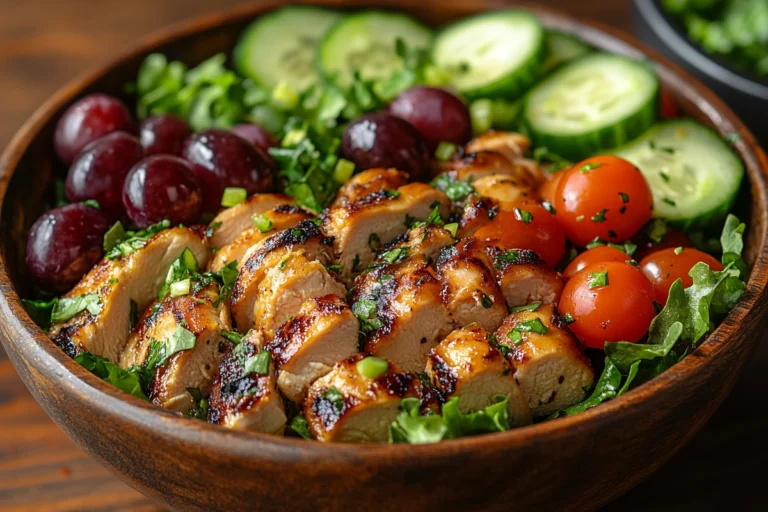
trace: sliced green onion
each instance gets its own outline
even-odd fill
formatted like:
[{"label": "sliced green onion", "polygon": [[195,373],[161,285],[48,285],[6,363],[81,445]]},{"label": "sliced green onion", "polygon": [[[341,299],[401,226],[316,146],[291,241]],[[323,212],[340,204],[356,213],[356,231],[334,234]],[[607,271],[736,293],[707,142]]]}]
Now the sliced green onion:
[{"label": "sliced green onion", "polygon": [[222,207],[231,207],[236,205],[244,201],[247,197],[247,193],[246,189],[242,188],[231,187],[227,187],[224,191],[221,202]]},{"label": "sliced green onion", "polygon": [[370,356],[361,360],[356,363],[356,369],[359,374],[370,379],[375,379],[385,374],[389,369],[389,363],[384,359],[372,356]]},{"label": "sliced green onion", "polygon": [[444,228],[450,232],[452,237],[456,238],[458,229],[458,223],[451,223],[445,225]]},{"label": "sliced green onion", "polygon": [[297,146],[301,142],[307,137],[307,131],[305,127],[291,130],[286,133],[280,145],[284,148],[289,148]]},{"label": "sliced green onion", "polygon": [[479,99],[472,102],[469,107],[473,133],[477,135],[485,132],[491,129],[493,120],[493,107],[492,100],[488,99]]},{"label": "sliced green onion", "polygon": [[346,159],[340,158],[337,162],[334,169],[334,179],[337,183],[342,184],[346,183],[351,177],[354,171],[355,167],[354,163]]},{"label": "sliced green onion", "polygon": [[191,282],[189,278],[188,278],[181,281],[175,282],[170,285],[170,296],[175,297],[186,295],[190,293]]},{"label": "sliced green onion", "polygon": [[438,146],[435,151],[435,156],[438,160],[443,161],[449,160],[456,150],[456,145],[452,143],[448,142],[440,142]]},{"label": "sliced green onion", "polygon": [[262,233],[268,232],[273,226],[272,222],[266,215],[262,214],[256,214],[252,216],[254,226]]},{"label": "sliced green onion", "polygon": [[289,111],[293,110],[298,106],[300,99],[299,95],[294,88],[287,83],[288,82],[281,81],[272,92],[271,100],[271,104],[280,110],[285,111]]},{"label": "sliced green onion", "polygon": [[428,85],[437,87],[446,85],[450,81],[451,77],[450,73],[434,65],[426,65],[423,71],[424,82]]}]

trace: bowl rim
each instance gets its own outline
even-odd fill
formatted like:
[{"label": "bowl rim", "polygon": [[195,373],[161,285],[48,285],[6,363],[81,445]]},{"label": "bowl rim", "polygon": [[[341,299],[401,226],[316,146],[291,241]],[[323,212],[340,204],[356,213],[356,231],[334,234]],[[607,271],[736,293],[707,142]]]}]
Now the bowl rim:
[{"label": "bowl rim", "polygon": [[725,64],[725,59],[718,59],[708,54],[679,30],[673,22],[671,16],[665,13],[657,0],[632,0],[640,15],[669,50],[714,81],[757,99],[768,100],[768,83],[761,82],[757,77],[731,66]]},{"label": "bowl rim", "polygon": [[[36,361],[38,371],[48,373],[56,383],[70,388],[84,401],[108,415],[117,416],[139,429],[171,435],[179,442],[193,444],[199,448],[236,458],[288,461],[306,464],[322,464],[359,461],[361,457],[392,463],[427,455],[433,459],[447,458],[465,450],[512,448],[533,442],[562,437],[602,424],[660,393],[700,369],[719,352],[727,349],[728,341],[738,330],[744,319],[755,307],[766,286],[758,277],[768,273],[768,227],[763,223],[762,230],[753,235],[759,248],[745,294],[723,321],[694,352],[658,377],[618,397],[580,414],[498,433],[475,436],[426,445],[355,444],[307,442],[302,439],[233,430],[171,413],[121,391],[87,371],[61,351],[28,316],[14,287],[6,266],[4,246],[0,248],[0,317],[10,331],[26,335],[6,342],[15,347],[23,359]],[[729,108],[705,86],[675,64],[622,31],[530,3],[516,1],[513,5],[492,3],[485,8],[518,7],[530,10],[542,19],[547,27],[577,34],[595,46],[603,47],[610,43],[625,53],[652,61],[663,83],[670,82],[715,124],[720,124],[719,134],[735,132],[743,135],[732,145],[745,165],[755,203],[768,204],[768,160],[750,132]],[[270,0],[174,23],[153,33],[92,71],[70,81],[40,106],[14,136],[0,158],[0,222],[8,222],[2,214],[10,180],[19,162],[43,126],[96,81],[137,55],[145,55],[161,45],[225,24],[249,19],[284,4],[277,0]],[[311,0],[307,3],[339,7],[345,4],[340,0]],[[389,9],[402,9],[407,0],[388,3]]]}]

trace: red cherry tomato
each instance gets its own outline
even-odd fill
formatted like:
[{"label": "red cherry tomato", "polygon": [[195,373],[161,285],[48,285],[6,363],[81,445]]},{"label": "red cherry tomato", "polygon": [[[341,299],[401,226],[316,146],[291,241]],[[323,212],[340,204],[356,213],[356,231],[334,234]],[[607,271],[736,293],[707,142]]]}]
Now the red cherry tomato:
[{"label": "red cherry tomato", "polygon": [[539,195],[543,201],[545,201],[554,206],[555,202],[557,188],[565,172],[564,171],[560,171],[553,174],[549,174],[544,182],[540,186],[538,190]]},{"label": "red cherry tomato", "polygon": [[586,267],[566,283],[558,309],[561,315],[569,314],[574,320],[569,327],[576,337],[588,347],[602,349],[606,341],[617,341],[638,342],[647,332],[650,324],[656,313],[653,302],[655,297],[653,287],[639,268],[628,263],[612,261],[592,264]]},{"label": "red cherry tomato", "polygon": [[622,251],[612,247],[606,246],[598,246],[583,252],[573,259],[563,272],[563,277],[568,280],[586,267],[594,263],[607,262],[605,261],[625,262],[633,258]]},{"label": "red cherry tomato", "polygon": [[623,242],[637,233],[651,218],[653,203],[651,191],[643,175],[629,162],[616,156],[604,155],[590,158],[576,164],[570,169],[566,171],[557,188],[555,206],[558,219],[564,226],[568,238],[576,244],[583,247],[596,238],[611,242]]},{"label": "red cherry tomato", "polygon": [[541,205],[530,201],[523,201],[509,206],[499,211],[491,221],[476,231],[475,235],[479,240],[499,239],[506,249],[527,249],[538,253],[541,258],[549,265],[554,267],[561,261],[565,253],[566,240],[564,231],[556,217]]},{"label": "red cherry tomato", "polygon": [[691,286],[694,280],[687,274],[697,262],[705,262],[713,271],[719,271],[723,269],[722,263],[710,255],[696,249],[688,248],[675,249],[669,248],[652,253],[640,261],[640,267],[653,286],[657,302],[663,305],[666,304],[670,287],[678,278],[682,279],[683,288]]},{"label": "red cherry tomato", "polygon": [[694,247],[693,243],[681,232],[671,228],[667,228],[667,230],[659,242],[654,241],[646,234],[641,232],[633,239],[638,247],[633,256],[638,262],[653,253],[667,248],[688,247]]}]

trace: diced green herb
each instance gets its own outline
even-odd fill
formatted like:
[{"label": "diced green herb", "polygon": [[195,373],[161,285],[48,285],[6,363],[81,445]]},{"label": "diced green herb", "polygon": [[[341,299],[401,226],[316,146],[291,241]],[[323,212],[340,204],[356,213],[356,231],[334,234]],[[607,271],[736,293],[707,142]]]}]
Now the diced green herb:
[{"label": "diced green herb", "polygon": [[372,251],[378,251],[381,247],[381,241],[379,237],[376,233],[372,233],[369,235],[368,244]]},{"label": "diced green herb", "polygon": [[303,415],[299,414],[293,418],[289,426],[291,430],[306,440],[312,440],[307,421]]},{"label": "diced green herb", "polygon": [[255,355],[250,357],[245,361],[242,376],[245,377],[252,374],[263,375],[267,375],[269,371],[269,365],[271,360],[271,356],[270,352],[266,350],[263,350]]},{"label": "diced green herb", "polygon": [[356,364],[356,369],[359,374],[370,379],[375,379],[387,373],[389,369],[389,363],[384,359],[372,356],[368,356],[360,360]]},{"label": "diced green herb", "polygon": [[380,254],[378,257],[379,260],[387,264],[393,264],[400,263],[409,257],[409,251],[407,247],[397,247]]},{"label": "diced green herb", "polygon": [[621,199],[624,204],[628,203],[630,198],[628,194],[621,192],[619,194]]},{"label": "diced green herb", "polygon": [[514,211],[516,219],[521,221],[527,225],[532,221],[534,217],[529,211],[523,210],[519,208],[515,208]]},{"label": "diced green herb", "polygon": [[603,163],[596,162],[594,163],[585,164],[579,167],[579,172],[585,174],[595,169],[602,167]]},{"label": "diced green herb", "polygon": [[64,322],[72,318],[83,311],[88,311],[92,316],[98,316],[102,309],[100,298],[98,293],[91,293],[75,297],[63,297],[57,300],[53,306],[51,317],[51,323]]},{"label": "diced green herb", "polygon": [[432,186],[445,193],[451,201],[456,202],[464,201],[467,197],[475,192],[474,189],[469,181],[457,181],[447,174],[440,174],[435,180],[431,182]]},{"label": "diced green herb", "polygon": [[147,395],[142,391],[141,382],[137,370],[127,370],[123,369],[104,358],[88,352],[80,352],[73,360],[97,376],[121,390],[144,400],[148,400]]},{"label": "diced green herb", "polygon": [[542,302],[538,301],[526,305],[516,306],[509,308],[509,313],[526,312],[524,311],[531,312],[535,312],[540,306]]},{"label": "diced green herb", "polygon": [[344,398],[341,392],[335,387],[331,386],[322,394],[322,398],[332,403],[337,412],[341,412],[344,407]]},{"label": "diced green herb", "polygon": [[681,254],[683,251],[683,247],[676,247],[674,250],[674,254],[677,255]]},{"label": "diced green herb", "polygon": [[199,389],[200,388],[186,388],[187,391],[193,399],[194,407],[185,415],[205,421],[207,419],[209,411],[209,404],[208,399],[203,397]]},{"label": "diced green herb", "polygon": [[435,151],[435,156],[438,160],[442,161],[446,161],[450,159],[452,155],[456,152],[456,145],[452,143],[448,142],[440,142],[437,147]]},{"label": "diced green herb", "polygon": [[571,324],[575,322],[575,320],[571,314],[569,313],[565,313],[562,317],[562,318],[566,324]]},{"label": "diced green herb", "polygon": [[216,222],[211,224],[206,228],[205,233],[205,234],[207,238],[211,238],[214,234],[217,229],[222,226],[222,221],[218,221]]},{"label": "diced green herb", "polygon": [[[122,225],[118,228],[116,223],[105,236],[105,241],[104,243],[106,252],[105,259],[115,260],[128,255],[144,247],[149,239],[164,230],[170,228],[170,221],[166,219],[143,230],[135,232],[129,231],[121,233]],[[109,234],[109,245],[112,245],[111,249],[106,250],[108,236]]]},{"label": "diced green herb", "polygon": [[233,187],[228,187],[224,189],[221,201],[221,206],[226,207],[224,208],[232,207],[246,200],[247,198],[247,190],[243,188]]},{"label": "diced green herb", "polygon": [[493,301],[487,294],[483,293],[481,295],[481,304],[484,309],[489,309],[494,306],[493,305]]},{"label": "diced green herb", "polygon": [[548,329],[538,317],[533,319],[524,321],[517,324],[513,329],[521,332],[532,332],[544,335],[548,334]]},{"label": "diced green herb", "polygon": [[333,175],[335,182],[339,184],[344,184],[351,178],[355,168],[355,164],[347,159],[339,158],[334,168]]},{"label": "diced green herb", "polygon": [[383,326],[382,321],[377,316],[377,307],[376,302],[370,299],[360,299],[352,305],[352,311],[356,316],[360,323],[360,328],[363,333],[366,334],[373,332]]},{"label": "diced green herb", "polygon": [[510,330],[507,336],[510,341],[511,341],[513,345],[517,346],[523,342],[523,339],[522,332],[518,330],[514,329]]},{"label": "diced green herb", "polygon": [[608,275],[608,271],[599,272],[589,273],[588,276],[587,282],[590,289],[609,285]]},{"label": "diced green herb", "polygon": [[449,223],[451,224],[447,224],[443,227],[450,233],[453,238],[456,238],[458,229],[458,223]]},{"label": "diced green herb", "polygon": [[271,230],[273,226],[273,223],[270,218],[263,214],[255,214],[252,218],[254,226],[262,233],[265,233]]},{"label": "diced green herb", "polygon": [[606,220],[605,214],[607,213],[608,209],[603,209],[590,218],[594,222],[605,222]]}]

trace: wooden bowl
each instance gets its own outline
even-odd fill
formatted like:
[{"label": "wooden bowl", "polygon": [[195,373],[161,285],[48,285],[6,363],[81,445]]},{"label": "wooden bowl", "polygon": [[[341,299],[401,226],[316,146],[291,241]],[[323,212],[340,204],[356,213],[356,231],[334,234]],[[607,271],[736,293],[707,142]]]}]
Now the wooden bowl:
[{"label": "wooden bowl", "polygon": [[[21,377],[48,414],[85,450],[139,490],[162,503],[186,510],[331,510],[354,509],[399,510],[468,509],[499,510],[516,509],[563,510],[592,509],[627,491],[672,456],[706,421],[725,398],[757,342],[766,302],[763,296],[768,266],[766,247],[766,157],[742,124],[716,96],[673,64],[614,30],[579,21],[533,6],[547,26],[578,35],[598,48],[655,60],[664,87],[677,101],[685,114],[715,127],[721,134],[740,134],[735,148],[747,166],[747,181],[737,207],[748,227],[746,257],[753,270],[743,299],[701,347],[663,375],[612,401],[582,414],[502,433],[428,445],[333,445],[226,430],[200,421],[175,416],[114,389],[70,360],[35,326],[22,308],[19,297],[28,290],[24,279],[23,248],[26,231],[41,212],[55,175],[64,175],[52,151],[52,136],[57,118],[78,96],[97,91],[120,94],[125,83],[133,80],[144,55],[156,50],[193,64],[217,52],[229,52],[241,30],[251,18],[279,3],[275,1],[173,27],[156,35],[102,69],[63,88],[31,117],[6,150],[0,164],[0,234],[3,249],[0,261],[0,317],[3,343]],[[388,4],[409,12],[434,25],[504,4],[490,1],[393,1]],[[331,5],[369,4],[331,0]]]}]

